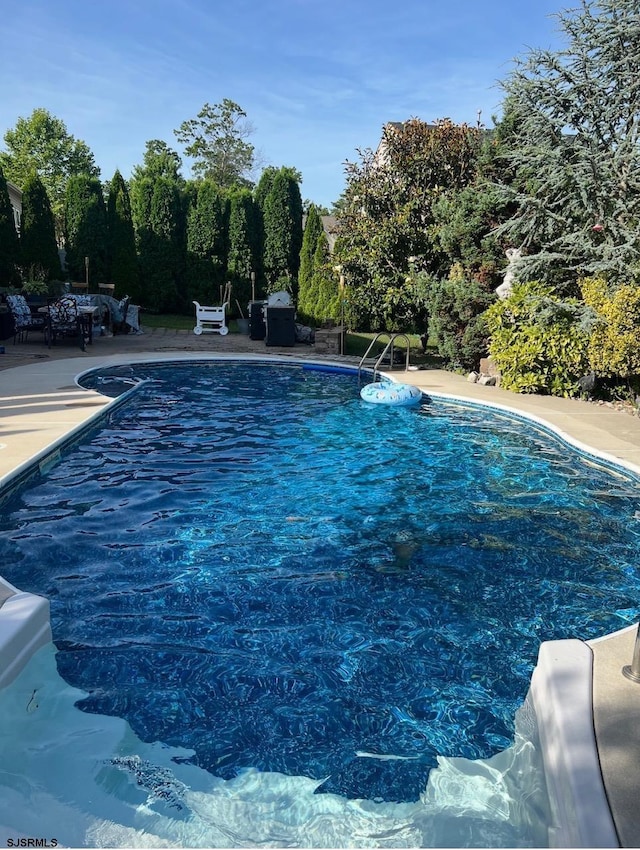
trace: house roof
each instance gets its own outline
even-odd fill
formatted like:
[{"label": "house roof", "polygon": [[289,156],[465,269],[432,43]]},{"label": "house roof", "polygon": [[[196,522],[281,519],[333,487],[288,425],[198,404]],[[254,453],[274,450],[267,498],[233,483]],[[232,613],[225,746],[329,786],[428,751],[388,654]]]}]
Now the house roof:
[{"label": "house roof", "polygon": [[323,215],[321,218],[324,230],[328,243],[330,252],[333,253],[334,248],[337,236],[337,219],[335,216],[327,215]]},{"label": "house roof", "polygon": [[11,182],[7,180],[7,187],[10,200],[12,206],[21,210],[22,204],[22,192],[20,188]]}]

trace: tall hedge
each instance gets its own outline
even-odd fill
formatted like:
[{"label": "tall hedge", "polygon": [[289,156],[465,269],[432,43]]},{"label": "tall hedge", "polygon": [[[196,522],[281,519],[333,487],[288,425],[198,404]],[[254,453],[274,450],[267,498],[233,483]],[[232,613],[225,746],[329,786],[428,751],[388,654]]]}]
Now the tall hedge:
[{"label": "tall hedge", "polygon": [[25,279],[31,278],[48,280],[59,279],[62,275],[56,238],[54,217],[45,186],[39,177],[34,174],[24,184],[22,198],[22,212],[20,245],[21,249],[21,263]]},{"label": "tall hedge", "polygon": [[205,304],[217,303],[219,299],[219,290],[225,279],[227,260],[228,202],[221,190],[211,180],[204,180],[194,185],[191,192],[186,224],[187,272],[187,285],[189,297]]},{"label": "tall hedge", "polygon": [[152,254],[154,237],[151,225],[151,204],[154,186],[154,179],[149,176],[141,176],[131,181],[130,192],[131,210],[135,236],[135,242],[139,265],[138,286],[137,292],[130,292],[132,299],[138,303],[148,307],[151,303],[150,290],[150,283],[147,273],[147,267],[150,255]]},{"label": "tall hedge", "polygon": [[150,210],[152,239],[151,248],[146,257],[146,273],[148,281],[149,308],[161,312],[171,312],[181,309],[185,306],[180,287],[183,264],[182,239],[182,208],[180,194],[176,183],[166,178],[159,178],[154,184]]},{"label": "tall hedge", "polygon": [[19,255],[20,247],[14,219],[13,210],[10,200],[7,182],[0,167],[0,285],[7,286],[15,284],[19,279]]},{"label": "tall hedge", "polygon": [[339,321],[341,312],[339,284],[338,277],[331,267],[331,257],[327,237],[323,230],[320,234],[317,242],[313,260],[313,274],[311,288],[311,299],[312,303],[311,316],[312,323],[319,326],[326,320]]},{"label": "tall hedge", "polygon": [[253,193],[256,213],[257,243],[257,251],[258,261],[256,267],[256,272],[257,286],[260,292],[264,292],[266,288],[266,280],[264,264],[264,247],[265,239],[264,220],[265,202],[272,188],[274,179],[278,171],[274,166],[267,166],[263,171]]},{"label": "tall hedge", "polygon": [[299,185],[284,167],[274,177],[273,183],[264,203],[264,262],[268,291],[272,292],[284,288],[288,289],[295,297],[297,293],[297,278],[300,261],[300,252],[302,244],[302,202]]},{"label": "tall hedge", "polygon": [[126,184],[120,172],[116,170],[110,184],[107,205],[108,244],[109,250],[109,282],[115,284],[115,294],[120,297],[129,294],[136,302],[139,297],[138,263],[136,249],[130,197]]},{"label": "tall hedge", "polygon": [[102,282],[108,282],[108,244],[106,208],[101,184],[98,179],[85,174],[71,176],[67,185],[65,200],[65,223],[66,259],[71,280],[85,280],[85,257],[89,262],[89,283],[94,286]]},{"label": "tall hedge", "polygon": [[259,244],[258,212],[250,191],[246,189],[240,189],[232,192],[230,198],[228,253],[227,271],[229,280],[232,282],[234,302],[236,298],[244,309],[251,297],[251,285],[250,272],[257,272]]},{"label": "tall hedge", "polygon": [[315,312],[315,298],[312,292],[312,284],[314,273],[314,257],[319,238],[323,232],[322,220],[315,205],[311,204],[308,211],[303,233],[298,280],[298,314],[303,321],[310,321]]}]

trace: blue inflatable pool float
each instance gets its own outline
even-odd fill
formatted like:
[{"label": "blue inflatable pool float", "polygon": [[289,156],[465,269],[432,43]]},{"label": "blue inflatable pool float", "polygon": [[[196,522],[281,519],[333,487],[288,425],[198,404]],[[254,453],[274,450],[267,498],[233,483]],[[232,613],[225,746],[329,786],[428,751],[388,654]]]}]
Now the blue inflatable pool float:
[{"label": "blue inflatable pool float", "polygon": [[375,404],[381,404],[393,406],[407,406],[419,404],[423,399],[422,393],[417,387],[407,384],[384,381],[379,381],[367,385],[362,388],[360,392],[361,398],[365,401]]}]

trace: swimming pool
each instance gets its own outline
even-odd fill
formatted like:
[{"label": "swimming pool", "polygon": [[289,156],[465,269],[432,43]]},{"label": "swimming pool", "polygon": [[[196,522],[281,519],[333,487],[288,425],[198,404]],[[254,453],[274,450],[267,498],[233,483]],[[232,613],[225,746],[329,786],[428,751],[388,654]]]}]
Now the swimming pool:
[{"label": "swimming pool", "polygon": [[[141,739],[196,751],[183,757],[227,783],[256,770],[261,775],[306,777],[314,783],[314,795],[410,804],[420,799],[440,756],[487,758],[510,745],[514,715],[526,692],[539,641],[557,636],[591,637],[632,621],[637,615],[633,561],[638,543],[636,479],[574,452],[530,425],[471,406],[435,401],[418,411],[372,410],[359,401],[353,377],[299,368],[204,366],[136,367],[99,382],[107,390],[137,376],[150,378],[92,439],[74,448],[44,481],[16,496],[2,531],[2,556],[13,584],[50,596],[60,672],[74,686],[89,692],[79,700],[82,709],[126,718]],[[113,768],[138,782],[142,768],[130,756]]]}]

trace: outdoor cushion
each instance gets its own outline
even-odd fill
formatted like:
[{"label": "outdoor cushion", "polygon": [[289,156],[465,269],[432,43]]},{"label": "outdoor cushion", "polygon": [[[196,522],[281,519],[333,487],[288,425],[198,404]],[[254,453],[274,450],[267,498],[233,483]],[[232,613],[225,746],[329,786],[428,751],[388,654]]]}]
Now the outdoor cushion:
[{"label": "outdoor cushion", "polygon": [[49,306],[49,316],[52,325],[58,327],[60,326],[75,325],[78,317],[76,298],[69,295],[65,295]]},{"label": "outdoor cushion", "polygon": [[73,299],[78,306],[93,306],[93,296],[84,294],[74,294],[72,293],[65,296],[65,297]]},{"label": "outdoor cushion", "polygon": [[16,326],[23,326],[27,324],[31,324],[31,312],[24,296],[19,294],[14,295],[7,295],[6,298],[7,303],[13,315]]}]

